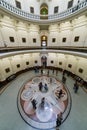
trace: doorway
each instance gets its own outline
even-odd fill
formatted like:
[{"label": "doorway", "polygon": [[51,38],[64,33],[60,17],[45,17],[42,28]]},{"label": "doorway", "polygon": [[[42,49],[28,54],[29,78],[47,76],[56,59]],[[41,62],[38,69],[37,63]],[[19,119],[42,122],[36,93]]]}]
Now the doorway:
[{"label": "doorway", "polygon": [[46,56],[42,56],[41,59],[41,63],[42,67],[46,67],[47,65],[47,57]]},{"label": "doorway", "polygon": [[42,47],[46,47],[47,45],[47,36],[43,35],[42,37],[41,35],[41,45]]}]

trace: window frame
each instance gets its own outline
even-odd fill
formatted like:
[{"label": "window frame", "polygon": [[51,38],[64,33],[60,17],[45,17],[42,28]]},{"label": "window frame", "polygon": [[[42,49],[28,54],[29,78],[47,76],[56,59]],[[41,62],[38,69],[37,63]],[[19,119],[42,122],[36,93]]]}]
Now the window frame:
[{"label": "window frame", "polygon": [[54,9],[54,14],[58,13],[59,7],[60,6],[55,6]]},{"label": "window frame", "polygon": [[20,9],[21,9],[21,2],[17,0],[15,0],[16,7]]}]

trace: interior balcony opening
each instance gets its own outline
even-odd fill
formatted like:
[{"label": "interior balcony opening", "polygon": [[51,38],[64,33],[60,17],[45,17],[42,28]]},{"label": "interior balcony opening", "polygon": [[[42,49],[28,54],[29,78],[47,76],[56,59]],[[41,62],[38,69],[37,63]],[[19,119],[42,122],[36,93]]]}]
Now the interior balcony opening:
[{"label": "interior balcony opening", "polygon": [[40,8],[40,16],[41,14],[40,19],[48,19],[48,5],[44,3],[43,3]]},{"label": "interior balcony opening", "polygon": [[46,56],[42,56],[41,59],[41,64],[43,68],[47,66],[47,57]]}]

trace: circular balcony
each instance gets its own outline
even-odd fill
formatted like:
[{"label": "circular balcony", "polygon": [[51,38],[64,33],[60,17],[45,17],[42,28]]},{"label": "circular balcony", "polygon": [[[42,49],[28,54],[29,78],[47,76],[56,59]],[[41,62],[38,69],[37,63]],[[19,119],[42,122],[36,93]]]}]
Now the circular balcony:
[{"label": "circular balcony", "polygon": [[4,0],[0,0],[0,9],[2,13],[4,12],[12,15],[18,18],[29,21],[30,22],[32,22],[42,24],[47,24],[55,22],[60,22],[58,21],[64,20],[68,18],[71,18],[72,17],[80,14],[81,16],[81,13],[84,14],[82,13],[87,11],[87,0],[85,0],[79,3],[75,6],[66,10],[66,11],[56,14],[52,15],[39,15],[31,14],[15,7],[8,3]]}]

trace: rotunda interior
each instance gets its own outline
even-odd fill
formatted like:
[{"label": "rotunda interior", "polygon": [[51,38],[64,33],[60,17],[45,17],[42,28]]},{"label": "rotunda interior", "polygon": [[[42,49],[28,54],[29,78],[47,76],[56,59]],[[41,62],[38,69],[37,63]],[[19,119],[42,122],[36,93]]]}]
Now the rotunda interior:
[{"label": "rotunda interior", "polygon": [[25,0],[0,0],[0,100],[1,106],[0,111],[1,115],[0,122],[0,130],[34,130],[38,129],[43,130],[81,130],[87,130],[87,105],[86,101],[87,95],[87,0]]}]

